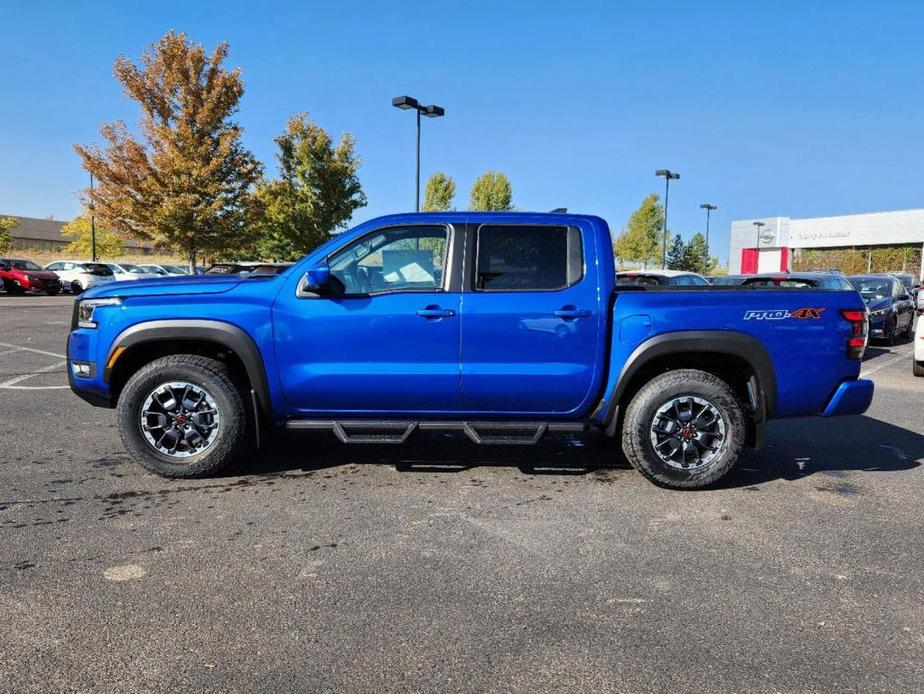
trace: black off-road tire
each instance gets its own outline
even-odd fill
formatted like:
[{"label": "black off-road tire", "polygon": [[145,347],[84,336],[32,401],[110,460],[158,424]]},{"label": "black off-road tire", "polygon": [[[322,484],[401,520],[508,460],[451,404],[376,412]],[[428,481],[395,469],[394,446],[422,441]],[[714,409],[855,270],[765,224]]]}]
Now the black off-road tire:
[{"label": "black off-road tire", "polygon": [[[142,466],[160,476],[174,478],[192,478],[212,475],[228,465],[249,448],[251,424],[240,389],[236,386],[226,363],[197,355],[181,354],[164,357],[151,362],[132,375],[121,392],[117,407],[118,427],[123,442],[129,452]],[[140,421],[141,409],[147,396],[159,385],[170,381],[183,381],[200,386],[211,394],[217,405],[221,420],[214,442],[207,448],[180,461],[155,449],[143,435]]]},{"label": "black off-road tire", "polygon": [[[630,463],[643,475],[658,486],[674,489],[697,489],[713,484],[727,474],[734,466],[745,444],[747,429],[744,407],[735,392],[725,381],[710,373],[693,369],[679,369],[653,378],[638,391],[626,409],[621,432],[623,450]],[[726,429],[724,448],[718,456],[701,467],[693,469],[679,469],[668,464],[656,453],[650,437],[651,427],[658,409],[673,399],[682,396],[693,396],[710,401],[723,417]]]},{"label": "black off-road tire", "polygon": [[924,362],[918,361],[913,361],[913,375],[917,377],[924,377]]}]

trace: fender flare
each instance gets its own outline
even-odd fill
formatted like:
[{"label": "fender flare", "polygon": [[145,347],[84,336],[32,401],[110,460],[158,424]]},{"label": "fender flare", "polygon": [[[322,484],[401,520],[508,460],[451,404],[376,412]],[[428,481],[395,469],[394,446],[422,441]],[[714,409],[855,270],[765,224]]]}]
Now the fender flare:
[{"label": "fender flare", "polygon": [[108,384],[111,373],[109,364],[116,349],[121,348],[126,351],[145,343],[164,341],[207,341],[222,345],[235,354],[243,364],[261,410],[265,413],[271,413],[268,379],[261,352],[249,334],[239,327],[222,321],[212,320],[175,319],[142,322],[125,329],[111,343],[106,359],[103,380]]},{"label": "fender flare", "polygon": [[777,380],[772,358],[764,345],[754,336],[736,331],[720,330],[705,330],[701,331],[682,331],[663,333],[648,339],[633,350],[623,365],[608,404],[604,420],[610,429],[615,425],[619,403],[633,377],[645,366],[653,360],[667,355],[701,353],[734,356],[740,358],[750,365],[755,374],[757,391],[756,396],[758,408],[754,418],[756,423],[761,424],[774,414],[777,397]]}]

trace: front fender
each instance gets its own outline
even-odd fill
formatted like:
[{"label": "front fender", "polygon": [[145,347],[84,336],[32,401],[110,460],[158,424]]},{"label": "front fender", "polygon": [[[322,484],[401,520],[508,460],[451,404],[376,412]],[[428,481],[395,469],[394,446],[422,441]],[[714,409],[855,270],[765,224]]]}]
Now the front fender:
[{"label": "front fender", "polygon": [[254,340],[240,327],[219,320],[184,319],[146,321],[136,324],[122,331],[111,343],[104,363],[103,382],[109,383],[111,371],[119,356],[112,360],[118,349],[120,356],[140,344],[161,341],[206,341],[222,345],[235,354],[243,363],[252,387],[257,397],[259,407],[265,413],[272,412],[267,374],[262,355]]}]

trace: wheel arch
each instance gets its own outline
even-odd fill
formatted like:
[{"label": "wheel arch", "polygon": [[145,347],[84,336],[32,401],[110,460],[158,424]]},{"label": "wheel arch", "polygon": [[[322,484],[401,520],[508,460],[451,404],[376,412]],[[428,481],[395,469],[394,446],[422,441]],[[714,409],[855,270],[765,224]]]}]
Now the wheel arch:
[{"label": "wheel arch", "polygon": [[254,391],[260,411],[265,415],[271,413],[271,406],[267,374],[262,355],[252,338],[240,327],[222,321],[177,319],[150,321],[137,324],[124,330],[110,345],[106,358],[103,379],[110,387],[113,400],[117,400],[119,393],[127,380],[141,366],[156,358],[185,351],[223,357],[247,379],[249,387]]},{"label": "wheel arch", "polygon": [[725,379],[751,407],[750,418],[753,425],[748,444],[756,446],[761,445],[763,424],[774,415],[777,397],[777,380],[772,358],[764,345],[756,337],[735,331],[709,330],[705,331],[680,331],[659,334],[643,342],[632,352],[623,365],[611,398],[607,419],[607,431],[614,433],[620,413],[637,390],[654,375],[676,368],[696,368],[713,373]]}]

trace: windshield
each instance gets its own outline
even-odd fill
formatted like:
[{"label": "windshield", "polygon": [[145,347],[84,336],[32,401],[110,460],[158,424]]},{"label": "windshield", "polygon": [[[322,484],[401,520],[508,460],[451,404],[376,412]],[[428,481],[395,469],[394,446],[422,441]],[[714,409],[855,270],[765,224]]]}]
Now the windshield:
[{"label": "windshield", "polygon": [[860,294],[865,301],[881,300],[891,295],[890,283],[886,280],[875,278],[866,279],[860,278],[854,278],[849,281]]},{"label": "windshield", "polygon": [[11,260],[10,263],[15,269],[33,271],[40,271],[43,269],[36,264],[30,261],[26,260]]},{"label": "windshield", "polygon": [[130,273],[137,274],[146,274],[146,271],[140,267],[136,265],[126,263],[122,263],[121,266],[124,270]]},{"label": "windshield", "polygon": [[233,273],[237,271],[237,266],[228,264],[217,264],[210,267],[206,272],[206,274],[229,274]]},{"label": "windshield", "polygon": [[652,275],[633,274],[623,275],[617,276],[617,286],[657,286],[663,283],[663,278]]},{"label": "windshield", "polygon": [[784,278],[757,278],[747,280],[743,283],[747,286],[766,287],[810,288],[818,286],[818,282],[807,278],[789,277]]}]

